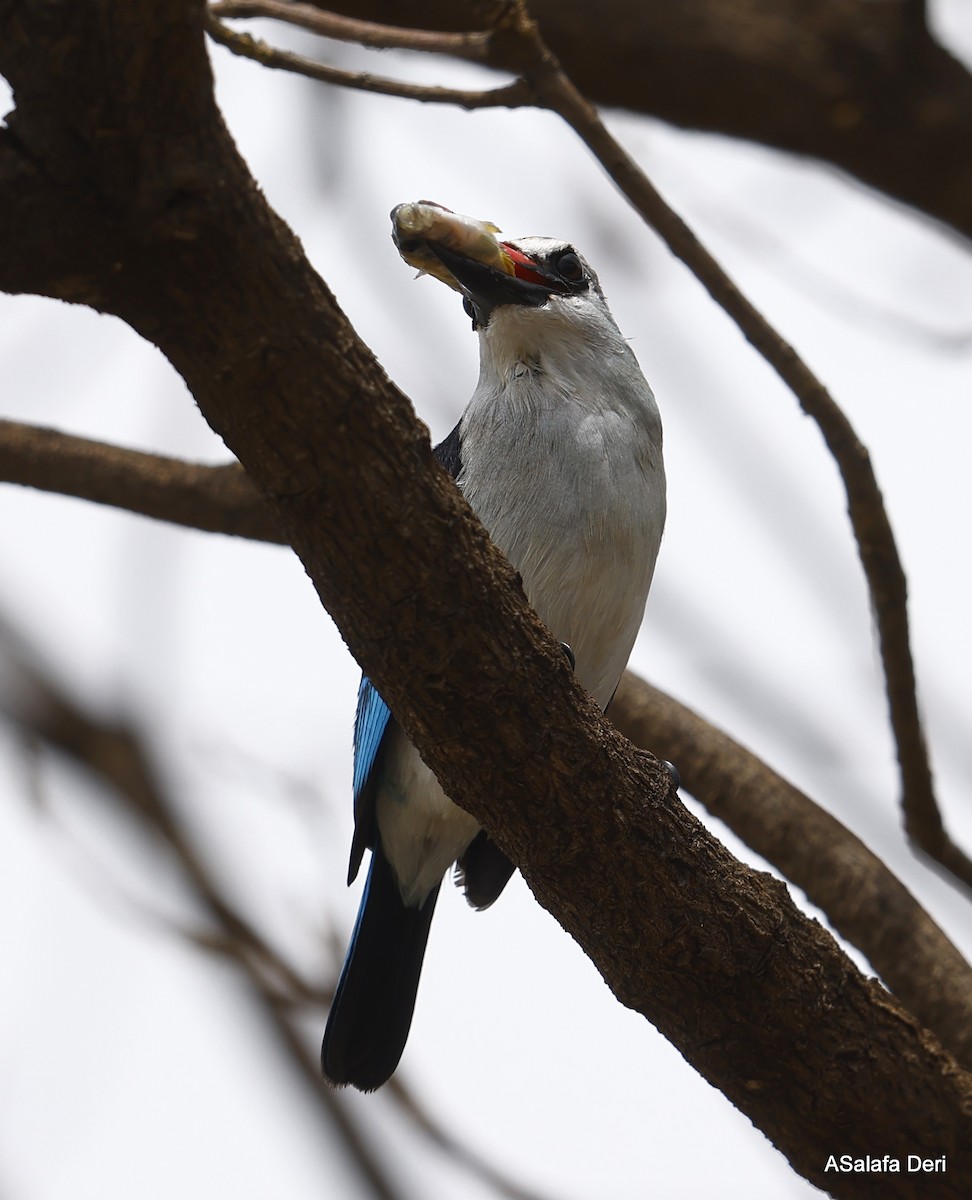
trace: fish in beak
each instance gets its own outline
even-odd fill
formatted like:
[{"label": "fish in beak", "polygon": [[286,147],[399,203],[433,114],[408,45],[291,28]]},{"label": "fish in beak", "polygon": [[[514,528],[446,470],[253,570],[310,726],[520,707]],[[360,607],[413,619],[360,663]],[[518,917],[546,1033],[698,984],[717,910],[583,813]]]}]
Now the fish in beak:
[{"label": "fish in beak", "polygon": [[499,228],[493,224],[454,212],[428,200],[397,205],[392,211],[393,239],[403,259],[423,274],[432,275],[463,295],[466,309],[472,317],[474,328],[485,328],[493,310],[503,305],[515,304],[536,307],[544,305],[552,294],[570,292],[570,286],[562,277],[509,241],[503,240]]}]

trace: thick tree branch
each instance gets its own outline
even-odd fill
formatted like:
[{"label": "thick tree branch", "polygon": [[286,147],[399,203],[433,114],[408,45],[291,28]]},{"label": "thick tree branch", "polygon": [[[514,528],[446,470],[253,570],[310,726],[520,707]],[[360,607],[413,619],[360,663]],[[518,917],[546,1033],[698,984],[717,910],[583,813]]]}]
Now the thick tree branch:
[{"label": "thick tree branch", "polygon": [[[862,1145],[932,1145],[957,1165],[939,1183],[942,1198],[965,1196],[972,1183],[966,1148],[972,1081],[934,1039],[874,983],[863,978],[824,931],[798,913],[781,885],[738,864],[676,801],[664,770],[620,736],[576,685],[558,648],[528,608],[510,570],[431,456],[425,431],[361,343],[247,173],[215,109],[203,48],[203,6],[190,0],[132,6],[119,0],[0,0],[0,62],[15,90],[18,107],[0,154],[0,199],[11,220],[0,232],[0,286],[81,300],[115,313],[161,347],[186,380],[204,414],[253,478],[348,642],[452,796],[473,814],[519,866],[533,891],[588,953],[621,1001],[643,1013],[785,1152],[798,1171],[839,1196],[867,1196],[871,1184],[823,1173],[826,1159],[852,1129]],[[908,1179],[888,1178],[885,1197],[910,1195]]]},{"label": "thick tree branch", "polygon": [[863,951],[889,988],[965,1064],[972,1068],[972,968],[888,867],[842,824],[737,743],[667,695],[627,671],[609,710],[612,720],[627,737],[678,764],[683,787],[751,847],[805,892],[846,939]]},{"label": "thick tree branch", "polygon": [[260,498],[238,463],[209,466],[123,448],[53,430],[0,419],[0,480],[80,498],[200,530],[275,542],[283,541]]}]

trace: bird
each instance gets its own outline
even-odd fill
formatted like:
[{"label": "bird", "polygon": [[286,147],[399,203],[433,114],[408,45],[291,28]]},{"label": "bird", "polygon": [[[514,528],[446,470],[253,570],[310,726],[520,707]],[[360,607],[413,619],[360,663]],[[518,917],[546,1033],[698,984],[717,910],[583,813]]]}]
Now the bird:
[{"label": "bird", "polygon": [[[653,392],[612,316],[595,272],[570,242],[533,236],[504,240],[496,226],[454,213],[428,200],[393,209],[393,237],[403,259],[458,291],[479,341],[480,371],[473,395],[453,431],[432,451],[520,576],[528,600],[567,654],[580,683],[604,710],[614,694],[642,622],[665,522],[666,494],[661,421]],[[353,738],[355,824],[348,876],[350,886],[369,848],[371,861],[348,952],[332,1001],[321,1052],[322,1074],[333,1084],[373,1092],[390,1078],[400,1062],[413,1016],[422,964],[441,881],[452,866],[471,906],[484,910],[497,899],[516,868],[469,814],[451,802],[408,739],[370,680],[361,677]]]}]

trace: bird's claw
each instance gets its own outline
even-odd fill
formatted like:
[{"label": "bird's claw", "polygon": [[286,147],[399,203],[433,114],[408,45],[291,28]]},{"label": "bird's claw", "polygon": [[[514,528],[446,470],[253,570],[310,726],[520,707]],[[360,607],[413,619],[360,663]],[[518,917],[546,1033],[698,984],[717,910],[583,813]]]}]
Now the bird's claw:
[{"label": "bird's claw", "polygon": [[661,764],[665,769],[669,775],[677,791],[681,785],[680,774],[677,767],[671,762],[667,760],[661,760]]},{"label": "bird's claw", "polygon": [[576,670],[576,662],[574,653],[569,644],[565,642],[561,642],[560,645],[565,656],[572,671]]}]

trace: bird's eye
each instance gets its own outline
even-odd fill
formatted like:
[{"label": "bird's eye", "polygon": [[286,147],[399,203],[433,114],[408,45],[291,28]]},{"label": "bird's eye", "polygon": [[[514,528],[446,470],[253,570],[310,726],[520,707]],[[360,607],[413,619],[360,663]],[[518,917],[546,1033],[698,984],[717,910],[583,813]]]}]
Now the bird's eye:
[{"label": "bird's eye", "polygon": [[577,254],[570,250],[560,255],[555,264],[555,268],[560,276],[568,283],[581,283],[584,279],[584,268]]},{"label": "bird's eye", "polygon": [[463,308],[467,316],[471,319],[474,331],[477,327],[476,313],[474,305],[471,299],[467,296],[463,298]]}]

